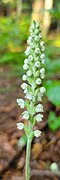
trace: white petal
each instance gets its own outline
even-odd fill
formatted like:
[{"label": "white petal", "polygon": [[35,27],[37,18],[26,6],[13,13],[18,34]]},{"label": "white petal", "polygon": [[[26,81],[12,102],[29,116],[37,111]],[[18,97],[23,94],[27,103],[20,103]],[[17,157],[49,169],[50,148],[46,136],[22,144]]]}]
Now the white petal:
[{"label": "white petal", "polygon": [[27,80],[27,76],[24,74],[22,77],[22,78],[25,82]]},{"label": "white petal", "polygon": [[25,103],[23,99],[17,99],[17,102],[19,106],[23,109],[25,107]]},{"label": "white petal", "polygon": [[41,93],[45,93],[46,90],[45,87],[41,87],[40,90]]},{"label": "white petal", "polygon": [[32,71],[28,70],[26,73],[29,78],[32,74]]},{"label": "white petal", "polygon": [[36,112],[44,112],[43,107],[43,105],[42,104],[38,104],[36,107]]},{"label": "white petal", "polygon": [[24,70],[28,69],[28,65],[26,64],[24,64],[23,67]]},{"label": "white petal", "polygon": [[31,55],[29,55],[28,60],[31,61],[33,60],[33,56]]},{"label": "white petal", "polygon": [[36,54],[39,54],[40,50],[39,48],[36,48],[35,51]]},{"label": "white petal", "polygon": [[37,116],[36,114],[36,121],[38,122],[42,121],[43,115],[42,114],[38,114]]},{"label": "white petal", "polygon": [[40,71],[41,74],[44,74],[45,73],[45,69],[43,68],[41,68]]},{"label": "white petal", "polygon": [[40,58],[42,59],[45,58],[45,54],[41,54]]},{"label": "white petal", "polygon": [[41,136],[41,131],[37,130],[34,131],[34,136],[37,137]]},{"label": "white petal", "polygon": [[21,88],[23,89],[27,88],[28,85],[26,83],[22,83],[24,84],[21,84]]},{"label": "white petal", "polygon": [[38,61],[36,61],[35,65],[36,67],[40,67],[40,62]]},{"label": "white petal", "polygon": [[24,128],[24,124],[22,123],[17,123],[17,127],[20,131],[21,130]]},{"label": "white petal", "polygon": [[27,119],[28,120],[29,119],[29,115],[28,111],[25,111],[21,114],[23,115],[23,119]]},{"label": "white petal", "polygon": [[24,62],[26,65],[28,63],[28,59],[25,59]]},{"label": "white petal", "polygon": [[36,81],[36,84],[39,84],[37,85],[41,84],[41,79],[39,77]]}]

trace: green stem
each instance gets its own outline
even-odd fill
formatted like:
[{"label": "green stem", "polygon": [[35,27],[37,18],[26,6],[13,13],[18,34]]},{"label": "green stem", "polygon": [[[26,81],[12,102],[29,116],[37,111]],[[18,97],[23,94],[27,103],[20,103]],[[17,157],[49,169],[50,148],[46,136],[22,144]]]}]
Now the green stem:
[{"label": "green stem", "polygon": [[26,157],[26,180],[30,180],[30,158],[31,146],[31,138],[29,136],[27,140],[27,144]]}]

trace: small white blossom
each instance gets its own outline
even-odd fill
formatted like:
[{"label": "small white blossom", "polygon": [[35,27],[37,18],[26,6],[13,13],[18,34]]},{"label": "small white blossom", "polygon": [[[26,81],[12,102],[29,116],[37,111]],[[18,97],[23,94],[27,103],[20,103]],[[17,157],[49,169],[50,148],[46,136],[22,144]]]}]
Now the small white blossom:
[{"label": "small white blossom", "polygon": [[39,30],[37,28],[35,31],[35,34],[38,34],[39,32]]},{"label": "small white blossom", "polygon": [[38,104],[36,107],[36,112],[44,112],[43,107],[43,105],[42,104]]},{"label": "small white blossom", "polygon": [[39,48],[36,48],[35,51],[36,54],[39,54],[40,50]]},{"label": "small white blossom", "polygon": [[26,65],[28,63],[28,59],[25,59],[24,62]]},{"label": "small white blossom", "polygon": [[45,46],[42,46],[42,51],[45,51]]},{"label": "small white blossom", "polygon": [[21,87],[23,90],[27,88],[27,84],[26,83],[22,83],[24,84],[21,84]]},{"label": "small white blossom", "polygon": [[33,60],[33,56],[31,55],[29,55],[28,60],[31,61]]},{"label": "small white blossom", "polygon": [[24,74],[22,77],[22,78],[25,82],[27,80],[27,76]]},{"label": "small white blossom", "polygon": [[41,75],[41,79],[44,79],[45,78],[45,74],[41,73],[40,77]]},{"label": "small white blossom", "polygon": [[41,54],[40,58],[42,59],[45,58],[45,54]]},{"label": "small white blossom", "polygon": [[24,128],[24,124],[22,123],[17,123],[17,127],[20,131],[21,130]]},{"label": "small white blossom", "polygon": [[40,92],[39,94],[38,92],[38,98],[37,99],[38,101],[42,101],[42,96],[44,95]]},{"label": "small white blossom", "polygon": [[39,35],[39,38],[42,38],[41,32]]},{"label": "small white blossom", "polygon": [[28,69],[28,65],[26,64],[24,64],[23,67],[24,70]]},{"label": "small white blossom", "polygon": [[37,116],[36,114],[36,121],[38,122],[42,121],[43,115],[42,114],[38,114]]},{"label": "small white blossom", "polygon": [[25,111],[21,114],[23,115],[23,119],[27,119],[28,121],[29,117],[29,112],[27,111]]},{"label": "small white blossom", "polygon": [[31,40],[32,42],[32,37],[30,35],[27,41],[27,42],[30,46]]},{"label": "small white blossom", "polygon": [[27,74],[28,78],[29,77],[32,75],[32,71],[28,70],[26,74]]},{"label": "small white blossom", "polygon": [[41,87],[40,90],[41,93],[45,93],[46,90],[45,87]]},{"label": "small white blossom", "polygon": [[44,74],[45,73],[45,69],[43,68],[41,68],[40,71],[41,74]]},{"label": "small white blossom", "polygon": [[42,40],[40,43],[40,46],[43,46],[44,44],[44,42]]},{"label": "small white blossom", "polygon": [[32,94],[28,94],[28,92],[25,96],[25,98],[29,99],[30,101],[32,98]]},{"label": "small white blossom", "polygon": [[36,81],[36,84],[39,84],[37,85],[41,84],[41,79],[39,77]]},{"label": "small white blossom", "polygon": [[27,56],[30,54],[30,47],[27,47],[27,51],[26,49],[25,53]]},{"label": "small white blossom", "polygon": [[25,107],[25,103],[23,99],[18,99],[17,97],[17,102],[19,106],[23,109]]},{"label": "small white blossom", "polygon": [[31,34],[32,38],[34,38],[34,33],[32,31]]},{"label": "small white blossom", "polygon": [[24,91],[25,94],[27,94],[27,88],[25,88]]},{"label": "small white blossom", "polygon": [[35,39],[35,41],[39,41],[39,38],[36,34]]},{"label": "small white blossom", "polygon": [[41,131],[37,130],[34,131],[34,136],[37,137],[41,136]]},{"label": "small white blossom", "polygon": [[40,62],[38,61],[36,61],[35,65],[36,67],[40,67]]},{"label": "small white blossom", "polygon": [[41,63],[44,64],[45,63],[45,59],[42,59]]},{"label": "small white blossom", "polygon": [[55,162],[50,165],[50,170],[54,172],[57,172],[59,169],[57,163],[55,163]]}]

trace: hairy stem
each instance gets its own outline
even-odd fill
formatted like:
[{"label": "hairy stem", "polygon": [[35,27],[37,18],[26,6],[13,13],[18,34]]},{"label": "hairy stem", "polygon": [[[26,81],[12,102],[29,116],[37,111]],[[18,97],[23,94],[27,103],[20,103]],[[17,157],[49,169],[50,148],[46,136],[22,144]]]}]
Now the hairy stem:
[{"label": "hairy stem", "polygon": [[27,140],[27,144],[26,157],[26,180],[30,180],[30,158],[31,146],[31,138],[29,136]]}]

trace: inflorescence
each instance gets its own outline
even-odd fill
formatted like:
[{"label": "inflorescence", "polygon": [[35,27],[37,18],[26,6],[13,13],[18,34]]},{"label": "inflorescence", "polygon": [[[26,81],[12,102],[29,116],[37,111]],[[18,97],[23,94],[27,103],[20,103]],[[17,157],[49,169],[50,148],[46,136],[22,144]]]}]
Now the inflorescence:
[{"label": "inflorescence", "polygon": [[45,76],[45,71],[44,67],[45,59],[45,46],[43,41],[42,38],[41,30],[40,25],[37,21],[33,21],[33,22],[30,29],[30,36],[28,38],[27,42],[28,46],[25,52],[26,57],[27,57],[24,61],[23,69],[25,70],[25,73],[22,78],[24,82],[21,84],[21,88],[23,89],[25,96],[25,100],[21,99],[17,99],[17,102],[21,109],[26,108],[26,110],[22,113],[23,119],[28,120],[28,128],[27,127],[27,126],[20,122],[21,123],[17,123],[17,128],[20,130],[24,128],[26,135],[28,135],[29,131],[27,133],[27,129],[32,128],[31,129],[31,131],[32,131],[34,136],[39,137],[41,135],[41,131],[37,130],[34,131],[32,130],[36,122],[36,121],[39,122],[43,120],[43,115],[44,109],[42,103],[42,99],[43,95],[45,92],[45,87],[42,86],[42,82]]}]

